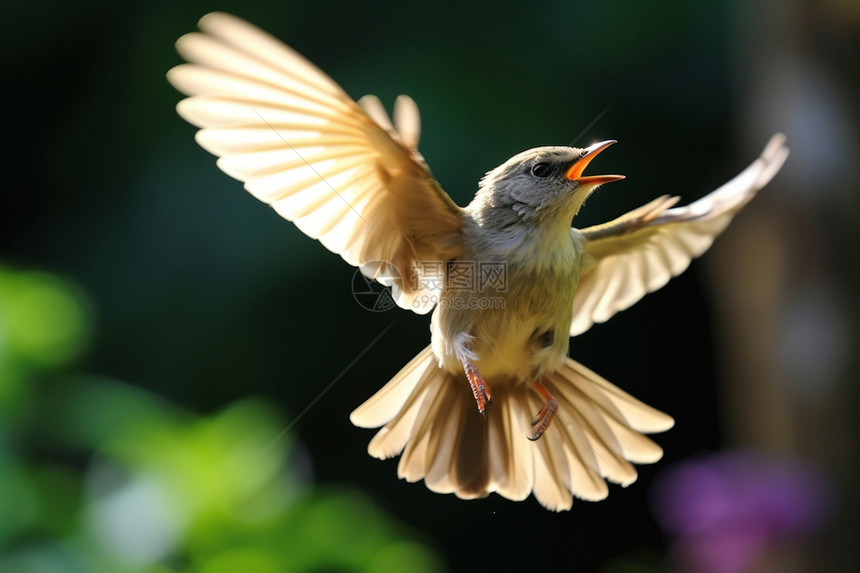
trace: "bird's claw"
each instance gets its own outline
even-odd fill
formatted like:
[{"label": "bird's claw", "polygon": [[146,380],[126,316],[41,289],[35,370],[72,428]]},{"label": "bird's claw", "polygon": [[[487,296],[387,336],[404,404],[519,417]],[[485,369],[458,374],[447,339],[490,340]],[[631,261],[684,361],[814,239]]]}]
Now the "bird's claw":
[{"label": "bird's claw", "polygon": [[531,424],[534,429],[534,435],[527,438],[532,441],[538,440],[548,428],[552,421],[558,409],[558,402],[550,393],[539,381],[535,381],[533,385],[540,395],[547,401],[541,410],[540,410]]},{"label": "bird's claw", "polygon": [[533,436],[528,438],[529,440],[534,441],[539,439],[550,425],[558,409],[558,404],[555,398],[551,398],[538,413],[534,420],[531,423],[534,432]]},{"label": "bird's claw", "polygon": [[464,370],[476,401],[479,413],[486,417],[485,410],[487,406],[491,403],[492,396],[489,387],[473,364],[467,362],[464,365]]}]

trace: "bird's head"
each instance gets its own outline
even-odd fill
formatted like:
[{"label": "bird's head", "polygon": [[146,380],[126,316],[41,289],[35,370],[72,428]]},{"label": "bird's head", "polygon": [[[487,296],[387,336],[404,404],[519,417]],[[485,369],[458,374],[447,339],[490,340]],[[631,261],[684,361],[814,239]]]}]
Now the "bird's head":
[{"label": "bird's head", "polygon": [[516,155],[503,164],[487,173],[481,181],[479,190],[469,209],[485,224],[500,226],[509,226],[519,221],[543,224],[558,222],[568,225],[589,195],[600,185],[625,178],[619,175],[583,176],[584,169],[595,156],[616,141],[608,140],[583,149],[559,146],[540,147],[528,150]]}]

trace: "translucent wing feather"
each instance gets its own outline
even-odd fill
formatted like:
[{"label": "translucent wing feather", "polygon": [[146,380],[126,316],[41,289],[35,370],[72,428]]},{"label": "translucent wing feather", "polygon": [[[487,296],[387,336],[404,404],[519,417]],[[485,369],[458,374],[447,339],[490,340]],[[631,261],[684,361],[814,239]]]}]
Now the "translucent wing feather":
[{"label": "translucent wing feather", "polygon": [[201,128],[195,137],[200,145],[220,158],[216,164],[227,174],[245,183],[245,188],[299,228],[369,276],[393,288],[395,299],[400,306],[423,314],[432,309],[434,282],[421,276],[422,262],[446,261],[459,254],[461,229],[460,209],[431,176],[416,148],[420,131],[417,106],[404,95],[396,101],[394,126],[376,97],[363,98],[364,111],[333,80],[293,50],[252,25],[228,14],[211,13],[200,20],[201,33],[189,33],[178,40],[176,49],[189,62],[169,70],[167,79],[179,90],[189,96],[176,106],[182,118]]},{"label": "translucent wing feather", "polygon": [[570,333],[573,337],[585,331],[595,323],[602,323],[618,312],[631,306],[646,294],[655,291],[686,269],[692,259],[703,254],[734,217],[777,172],[788,155],[784,135],[773,136],[760,157],[732,180],[694,203],[683,207],[673,207],[678,201],[677,197],[661,197],[610,222],[581,230],[571,229],[575,239],[582,242],[584,250],[580,280],[574,298]]}]

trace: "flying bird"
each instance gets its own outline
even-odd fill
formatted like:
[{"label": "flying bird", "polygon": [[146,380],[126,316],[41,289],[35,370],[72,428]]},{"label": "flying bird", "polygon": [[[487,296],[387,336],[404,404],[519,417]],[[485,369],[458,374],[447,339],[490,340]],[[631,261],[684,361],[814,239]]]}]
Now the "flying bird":
[{"label": "flying bird", "polygon": [[377,97],[366,96],[355,103],[334,81],[292,49],[238,17],[213,12],[199,20],[200,31],[179,38],[176,49],[187,62],[168,71],[168,80],[188,97],[177,104],[178,114],[197,127],[196,142],[218,157],[217,167],[245,184],[245,189],[368,276],[390,287],[397,305],[422,315],[432,311],[430,344],[349,417],[357,427],[382,427],[369,444],[369,454],[380,459],[401,455],[397,475],[411,482],[423,479],[430,490],[474,499],[494,492],[516,501],[532,495],[549,510],[570,509],[574,498],[599,501],[608,495],[607,481],[628,485],[638,477],[632,463],[654,463],[662,457],[662,449],[644,434],[665,431],[674,425],[672,417],[646,405],[567,356],[570,339],[627,308],[687,268],[780,168],[788,153],[783,135],[774,135],[759,158],[727,184],[685,207],[675,206],[680,198],[666,195],[604,224],[576,230],[570,223],[596,187],[624,178],[618,175],[585,175],[584,170],[613,140],[581,148],[559,146],[541,147],[521,152],[482,177],[473,202],[460,208],[435,180],[418,149],[420,126],[417,106],[407,95],[396,98],[392,122]]}]

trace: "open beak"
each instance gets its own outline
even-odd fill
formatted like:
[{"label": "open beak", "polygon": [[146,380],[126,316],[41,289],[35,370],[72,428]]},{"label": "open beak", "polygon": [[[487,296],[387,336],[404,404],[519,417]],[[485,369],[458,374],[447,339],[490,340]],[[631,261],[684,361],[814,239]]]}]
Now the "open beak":
[{"label": "open beak", "polygon": [[587,165],[602,151],[617,141],[613,140],[608,140],[591,145],[585,149],[585,154],[570,167],[566,173],[566,178],[578,182],[580,186],[586,185],[595,186],[623,179],[626,177],[619,175],[581,176]]}]

